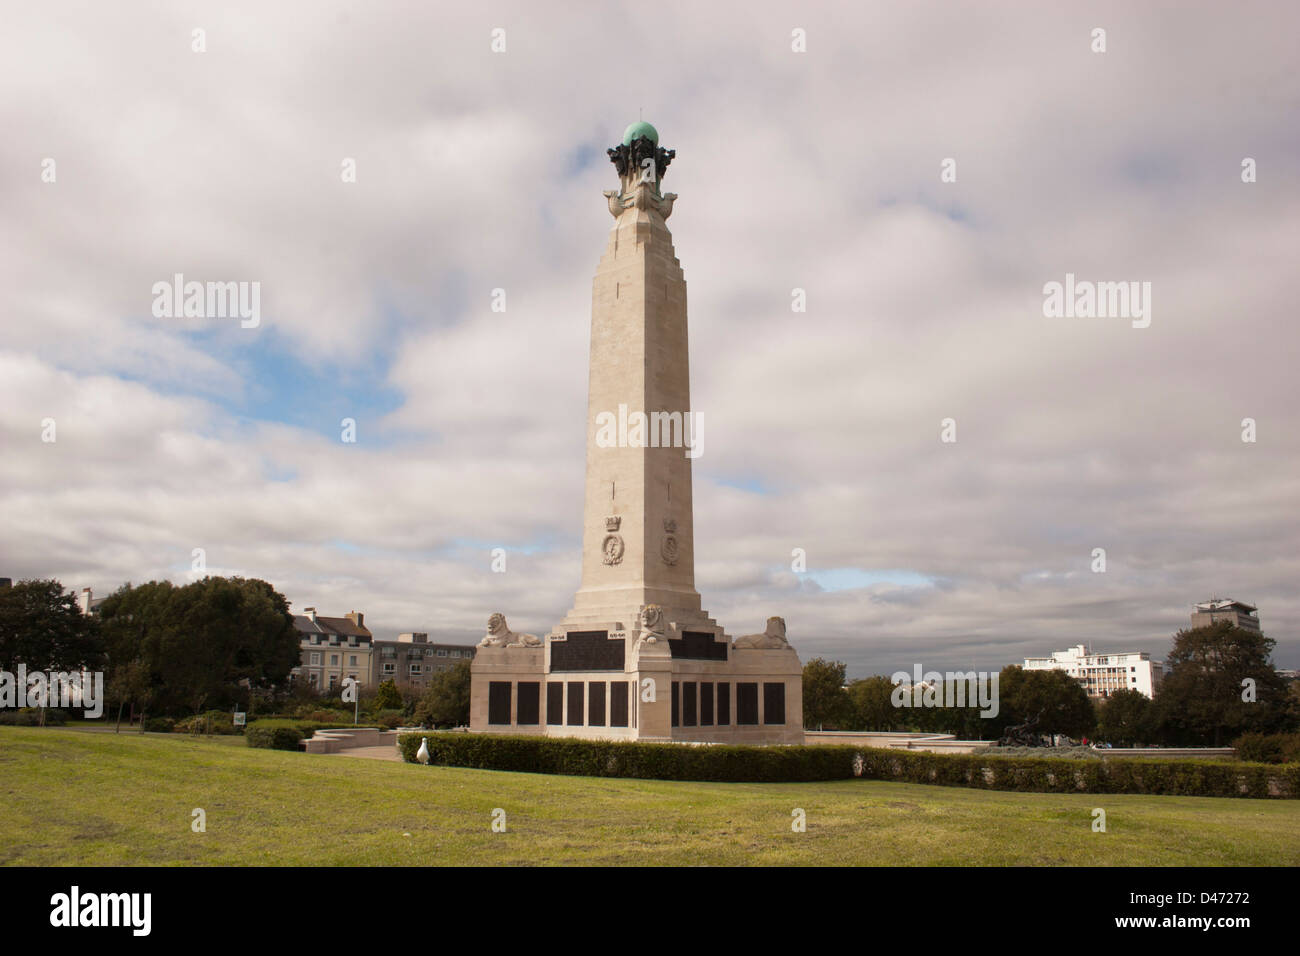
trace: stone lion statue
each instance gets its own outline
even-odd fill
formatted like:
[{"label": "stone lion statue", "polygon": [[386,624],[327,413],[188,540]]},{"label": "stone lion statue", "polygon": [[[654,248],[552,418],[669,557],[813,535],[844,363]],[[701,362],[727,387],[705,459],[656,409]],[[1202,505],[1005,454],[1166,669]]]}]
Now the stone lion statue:
[{"label": "stone lion statue", "polygon": [[763,633],[748,635],[737,638],[734,642],[735,648],[766,649],[778,649],[790,647],[786,637],[786,625],[784,619],[778,616],[768,617],[766,629]]},{"label": "stone lion statue", "polygon": [[479,642],[479,646],[540,646],[542,642],[536,635],[528,634],[518,634],[510,630],[503,614],[494,612],[488,619],[488,632],[483,639]]},{"label": "stone lion statue", "polygon": [[639,648],[643,643],[648,644],[658,643],[660,639],[665,637],[665,623],[661,606],[651,604],[642,607],[639,617],[639,631],[635,646]]}]

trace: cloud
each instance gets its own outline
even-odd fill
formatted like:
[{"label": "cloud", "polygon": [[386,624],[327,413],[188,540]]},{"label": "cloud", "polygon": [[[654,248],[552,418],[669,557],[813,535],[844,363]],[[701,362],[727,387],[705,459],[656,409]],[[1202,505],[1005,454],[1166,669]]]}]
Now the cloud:
[{"label": "cloud", "polygon": [[[667,183],[680,197],[670,224],[689,287],[693,405],[708,421],[707,454],[695,463],[697,585],[711,614],[738,635],[781,613],[802,656],[845,659],[854,676],[912,666],[995,666],[1077,643],[1163,653],[1197,600],[1226,595],[1256,603],[1281,665],[1300,666],[1299,447],[1292,357],[1300,350],[1290,278],[1297,249],[1295,14],[1272,5],[1180,7],[1179,17],[1127,5],[908,5],[877,12],[800,10],[777,4],[610,4],[579,12],[509,4],[481,13],[321,3],[257,9],[195,4],[113,15],[90,3],[17,9],[0,45],[0,306],[0,574],[58,576],[68,587],[185,576],[198,546],[212,569],[267,577],[299,607],[362,611],[381,635],[419,629],[468,640],[498,608],[519,631],[544,632],[568,609],[578,580],[590,281],[611,224],[600,192],[614,182],[603,152],[641,108],[676,156]],[[195,279],[260,281],[264,322],[256,329],[152,318],[150,287],[178,272]],[[1153,283],[1153,323],[1042,317],[1042,285],[1065,276]],[[507,574],[489,571],[493,546],[508,548]],[[339,441],[342,416],[357,418],[358,442]],[[489,29],[507,29],[507,53],[491,54]],[[1108,29],[1108,53],[1088,50],[1095,25]],[[794,26],[808,30],[808,53],[789,51]],[[1258,160],[1259,182],[1240,182],[1245,156]],[[941,419],[956,419],[957,443],[939,441]],[[789,570],[794,547],[807,551],[807,575]],[[1239,440],[1244,417],[1258,421],[1257,443]],[[1106,574],[1089,570],[1094,547],[1107,549]],[[957,183],[940,182],[941,161],[957,160]],[[207,53],[191,52],[192,29],[206,29]],[[806,290],[807,313],[791,312],[792,288]],[[44,418],[57,420],[58,442],[40,441]],[[42,159],[56,159],[57,182],[41,182]],[[493,289],[506,290],[506,312],[492,312]]]}]

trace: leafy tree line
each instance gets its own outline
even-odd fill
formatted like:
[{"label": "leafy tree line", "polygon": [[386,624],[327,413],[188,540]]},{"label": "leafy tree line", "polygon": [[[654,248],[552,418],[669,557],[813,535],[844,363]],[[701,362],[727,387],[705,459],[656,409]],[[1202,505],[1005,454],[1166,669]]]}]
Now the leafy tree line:
[{"label": "leafy tree line", "polygon": [[997,739],[1011,726],[1038,717],[1037,732],[1095,739],[1115,745],[1224,746],[1244,734],[1272,734],[1300,729],[1300,684],[1286,684],[1270,662],[1275,641],[1259,633],[1223,622],[1210,626],[1185,629],[1176,634],[1166,662],[1167,673],[1153,700],[1134,690],[1119,690],[1104,700],[1091,701],[1079,683],[1061,670],[1028,671],[1012,664],[999,673],[999,713],[994,717],[982,717],[979,706],[897,707],[898,690],[888,677],[874,676],[845,683],[845,664],[819,659],[809,661],[804,668],[804,727],[864,731],[902,731],[951,733],[963,739]]}]

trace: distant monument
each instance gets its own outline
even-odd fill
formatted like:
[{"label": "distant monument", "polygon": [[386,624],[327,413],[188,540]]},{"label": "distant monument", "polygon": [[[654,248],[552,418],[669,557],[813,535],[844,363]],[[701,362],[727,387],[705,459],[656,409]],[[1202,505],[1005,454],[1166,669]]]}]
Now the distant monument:
[{"label": "distant monument", "polygon": [[676,151],[662,149],[654,126],[638,121],[608,153],[621,187],[604,193],[615,222],[593,283],[582,578],[572,609],[544,639],[512,633],[501,613],[493,614],[472,666],[471,731],[562,735],[596,738],[802,744],[801,662],[785,636],[784,619],[769,617],[765,632],[733,641],[703,609],[695,587],[691,460],[698,453],[700,432],[690,410],[686,286],[666,223],[677,197],[659,188]]}]

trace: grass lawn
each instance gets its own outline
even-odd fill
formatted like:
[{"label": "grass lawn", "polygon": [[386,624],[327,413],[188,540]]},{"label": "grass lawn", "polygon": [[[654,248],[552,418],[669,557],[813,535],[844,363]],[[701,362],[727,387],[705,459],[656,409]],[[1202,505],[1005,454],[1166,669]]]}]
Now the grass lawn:
[{"label": "grass lawn", "polygon": [[[105,733],[77,729],[0,727],[0,863],[33,865],[236,864],[324,865],[455,864],[523,865],[560,864],[1211,865],[1300,865],[1300,801],[1106,795],[1019,794],[860,780],[796,784],[716,784],[562,777],[421,766],[336,756],[316,756],[245,748],[241,739]],[[1094,807],[1106,810],[1108,833],[1091,832]],[[806,810],[807,832],[791,832],[792,809]],[[191,832],[192,809],[206,810],[206,833]],[[506,833],[491,832],[493,808],[506,810]]]}]

